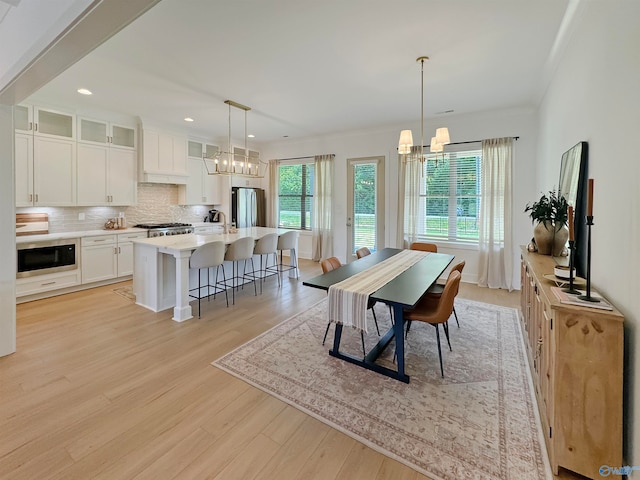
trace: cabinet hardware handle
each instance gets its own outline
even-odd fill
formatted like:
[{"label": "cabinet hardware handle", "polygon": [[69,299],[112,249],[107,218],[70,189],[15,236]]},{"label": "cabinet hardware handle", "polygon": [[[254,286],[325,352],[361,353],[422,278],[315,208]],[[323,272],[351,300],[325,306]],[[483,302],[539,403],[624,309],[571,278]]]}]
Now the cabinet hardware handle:
[{"label": "cabinet hardware handle", "polygon": [[102,242],[106,241],[106,239],[94,239],[94,242]]},{"label": "cabinet hardware handle", "polygon": [[38,131],[38,124],[36,123],[34,123],[34,131]]},{"label": "cabinet hardware handle", "polygon": [[37,203],[39,200],[39,198],[38,194],[35,194],[35,202]]},{"label": "cabinet hardware handle", "polygon": [[41,286],[43,286],[52,285],[57,283],[56,281],[52,281],[50,282],[42,283]]},{"label": "cabinet hardware handle", "polygon": [[118,247],[118,254],[121,254],[121,247]]},{"label": "cabinet hardware handle", "polygon": [[33,194],[29,194],[29,202],[32,202],[33,200]]},{"label": "cabinet hardware handle", "polygon": [[29,122],[28,126],[28,130],[31,131],[33,128],[33,122]]}]

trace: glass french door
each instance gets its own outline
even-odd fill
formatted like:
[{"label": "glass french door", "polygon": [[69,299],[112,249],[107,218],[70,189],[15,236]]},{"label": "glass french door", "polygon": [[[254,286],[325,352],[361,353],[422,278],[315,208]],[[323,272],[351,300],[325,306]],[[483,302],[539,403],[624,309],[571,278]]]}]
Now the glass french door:
[{"label": "glass french door", "polygon": [[368,157],[366,158],[348,159],[348,191],[347,230],[348,259],[355,258],[355,251],[362,247],[368,247],[372,252],[384,246],[384,191],[385,187],[384,174],[384,157]]}]

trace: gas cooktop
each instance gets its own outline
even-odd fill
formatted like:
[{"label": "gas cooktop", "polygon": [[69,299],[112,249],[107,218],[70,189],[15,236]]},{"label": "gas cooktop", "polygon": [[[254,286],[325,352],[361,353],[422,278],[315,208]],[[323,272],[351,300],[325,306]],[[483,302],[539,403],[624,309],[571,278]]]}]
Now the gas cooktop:
[{"label": "gas cooktop", "polygon": [[138,224],[133,227],[138,228],[149,229],[160,228],[164,228],[187,227],[191,227],[191,224],[183,223],[144,223],[142,224]]},{"label": "gas cooktop", "polygon": [[183,223],[152,223],[144,224],[145,223],[136,225],[133,227],[146,229],[148,232],[148,237],[154,237],[187,234],[193,233],[194,230],[191,224]]}]

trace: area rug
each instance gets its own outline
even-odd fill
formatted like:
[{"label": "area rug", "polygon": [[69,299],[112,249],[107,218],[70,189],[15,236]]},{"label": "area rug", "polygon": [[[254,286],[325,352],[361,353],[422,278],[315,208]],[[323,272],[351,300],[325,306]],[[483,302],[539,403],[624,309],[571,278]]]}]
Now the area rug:
[{"label": "area rug", "polygon": [[[406,344],[406,371],[412,380],[406,384],[329,356],[328,349],[333,337],[332,325],[325,347],[322,342],[326,326],[326,300],[291,318],[219,359],[212,364],[315,417],[378,451],[407,465],[434,480],[489,479],[537,480],[551,478],[532,395],[532,389],[515,309],[456,299],[456,309],[460,323],[459,329],[452,318],[450,329],[452,352],[448,348],[441,330],[444,374],[441,378],[434,326],[413,322]],[[341,350],[362,357],[362,345],[359,332],[344,330]],[[381,332],[390,326],[389,309],[379,303],[375,307]],[[393,341],[377,362],[394,369],[394,346]],[[372,333],[365,337],[367,351],[378,341],[375,326],[370,325]]]},{"label": "area rug", "polygon": [[117,294],[134,302],[135,302],[136,298],[135,294],[133,292],[133,287],[129,285],[127,286],[126,286],[115,288],[112,291]]}]

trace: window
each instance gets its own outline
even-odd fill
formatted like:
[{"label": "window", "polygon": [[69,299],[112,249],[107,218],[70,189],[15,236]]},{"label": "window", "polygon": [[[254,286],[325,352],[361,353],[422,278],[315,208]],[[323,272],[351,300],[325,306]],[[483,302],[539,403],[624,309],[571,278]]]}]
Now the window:
[{"label": "window", "polygon": [[285,228],[311,230],[311,216],[313,195],[314,175],[314,167],[313,163],[301,163],[297,164],[283,164],[279,166],[279,200],[278,227]]},{"label": "window", "polygon": [[470,151],[448,152],[438,156],[437,161],[435,156],[428,156],[423,165],[420,198],[420,216],[417,227],[418,235],[435,240],[442,240],[478,243],[478,215],[480,208],[480,190],[482,150],[468,150]]}]

